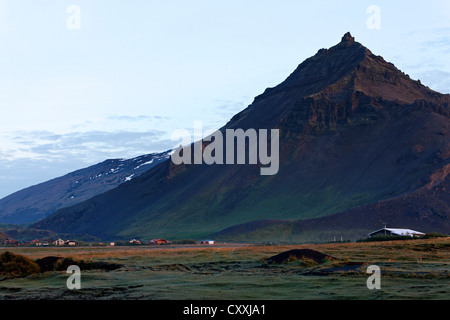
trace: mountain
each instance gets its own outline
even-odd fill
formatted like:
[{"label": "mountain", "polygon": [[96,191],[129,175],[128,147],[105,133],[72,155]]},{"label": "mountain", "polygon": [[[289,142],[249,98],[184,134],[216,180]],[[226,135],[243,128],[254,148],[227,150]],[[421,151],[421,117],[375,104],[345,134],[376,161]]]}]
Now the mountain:
[{"label": "mountain", "polygon": [[[409,228],[421,221],[419,231],[449,231],[448,167],[450,156],[449,130],[450,96],[438,93],[414,80],[359,43],[347,32],[338,44],[328,49],[322,49],[299,65],[295,71],[276,87],[267,89],[247,108],[232,118],[220,131],[224,136],[228,129],[279,129],[279,169],[277,175],[265,176],[260,174],[261,165],[177,164],[172,161],[164,162],[138,177],[110,191],[71,207],[65,208],[36,223],[33,227],[65,232],[88,233],[105,239],[139,237],[145,239],[164,237],[175,239],[217,236],[230,241],[241,239],[248,241],[279,240],[332,240],[332,232],[345,230],[346,237],[356,237],[384,226]],[[207,141],[202,143],[204,150],[208,145]]]},{"label": "mountain", "polygon": [[91,198],[96,195],[103,193],[112,189],[120,184],[136,177],[170,157],[169,152],[163,152],[144,155],[131,159],[111,159],[92,166],[88,167],[31,187],[16,192],[0,200],[0,223],[21,224],[35,222],[49,215],[62,208],[74,205]]}]

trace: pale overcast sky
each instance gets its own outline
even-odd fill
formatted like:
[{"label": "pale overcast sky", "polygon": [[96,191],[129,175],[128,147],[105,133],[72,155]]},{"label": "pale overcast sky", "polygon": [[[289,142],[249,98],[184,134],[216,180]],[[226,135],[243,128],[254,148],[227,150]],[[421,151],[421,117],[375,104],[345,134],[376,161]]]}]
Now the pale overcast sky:
[{"label": "pale overcast sky", "polygon": [[223,125],[236,113],[247,107],[255,96],[283,81],[302,61],[313,55],[321,48],[327,48],[338,43],[345,32],[350,31],[356,40],[423,83],[440,92],[450,93],[450,0],[348,1],[325,0],[317,1],[283,0],[178,0],[164,1],[142,0],[119,1],[105,0],[0,0],[0,198],[20,189],[111,158],[128,158],[147,153],[163,151],[175,146],[169,137],[172,131],[183,128],[193,131],[194,121],[202,121],[205,129],[215,129]]}]

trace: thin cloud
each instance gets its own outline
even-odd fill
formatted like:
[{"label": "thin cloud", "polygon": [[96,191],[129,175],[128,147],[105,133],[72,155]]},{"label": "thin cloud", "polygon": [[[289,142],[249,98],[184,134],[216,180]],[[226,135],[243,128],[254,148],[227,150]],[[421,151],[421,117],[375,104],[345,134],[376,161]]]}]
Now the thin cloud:
[{"label": "thin cloud", "polygon": [[432,89],[441,93],[450,93],[450,72],[439,70],[428,70],[418,74],[422,83],[428,86]]},{"label": "thin cloud", "polygon": [[431,49],[436,50],[436,49],[440,50],[444,53],[450,53],[450,37],[447,35],[443,35],[433,39],[425,41],[422,44],[422,49],[427,50]]},{"label": "thin cloud", "polygon": [[4,142],[0,148],[0,159],[11,161],[19,159],[25,159],[53,161],[68,158],[78,158],[80,162],[84,162],[101,161],[107,158],[124,158],[154,152],[164,151],[168,149],[172,146],[173,142],[166,139],[160,139],[168,133],[157,130],[150,130],[137,132],[121,131],[106,132],[102,131],[74,132],[66,134],[56,134],[52,132],[42,131],[20,131],[13,133],[9,132],[9,136],[2,138]]},{"label": "thin cloud", "polygon": [[157,121],[164,120],[170,120],[170,117],[164,116],[155,115],[151,116],[145,115],[132,116],[124,115],[111,115],[107,117],[108,120],[115,121],[127,121],[131,122],[146,121],[150,121],[159,120]]}]

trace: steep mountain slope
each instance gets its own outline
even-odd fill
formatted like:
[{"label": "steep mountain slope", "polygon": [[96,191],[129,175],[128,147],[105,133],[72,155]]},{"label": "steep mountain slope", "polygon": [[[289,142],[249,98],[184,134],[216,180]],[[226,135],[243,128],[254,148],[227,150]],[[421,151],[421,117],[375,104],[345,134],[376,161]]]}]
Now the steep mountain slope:
[{"label": "steep mountain slope", "polygon": [[120,184],[136,177],[163,161],[167,160],[170,156],[168,152],[144,155],[131,159],[113,159],[88,167],[31,187],[16,192],[0,200],[0,223],[13,223],[18,224],[35,222],[47,216],[64,207],[71,206],[91,198],[96,195],[103,193],[112,189]]},{"label": "steep mountain slope", "polygon": [[[258,165],[176,165],[171,161],[161,164],[130,182],[75,206],[58,211],[53,215],[35,224],[35,228],[44,228],[62,232],[88,233],[103,238],[137,237],[150,238],[159,236],[175,238],[190,237],[203,237],[233,226],[267,219],[304,221],[309,219],[325,217],[418,190],[428,183],[427,179],[441,170],[449,163],[449,108],[450,96],[440,94],[411,79],[392,65],[360,44],[348,32],[340,43],[329,49],[322,49],[314,56],[306,60],[282,83],[274,88],[269,88],[246,109],[234,117],[220,130],[233,129],[280,129],[280,171],[275,176],[261,176]],[[431,221],[435,216],[446,217],[445,207],[429,203],[434,208],[427,218]],[[395,213],[386,213],[385,224],[395,217]],[[273,239],[277,231],[271,233],[259,238]],[[408,217],[414,220],[414,214],[405,208]],[[380,224],[374,222],[368,228],[378,228]],[[409,227],[407,218],[401,227]],[[348,232],[361,232],[359,227]]]},{"label": "steep mountain slope", "polygon": [[386,225],[393,227],[401,227],[406,225],[412,229],[428,232],[449,233],[450,227],[450,164],[430,176],[430,181],[422,187],[417,190],[385,200],[365,205],[343,212],[326,217],[303,220],[288,221],[284,220],[267,220],[255,221],[228,228],[212,235],[216,240],[227,241],[249,241],[253,242],[264,241],[309,242],[313,241],[354,240],[365,238],[371,232]]}]

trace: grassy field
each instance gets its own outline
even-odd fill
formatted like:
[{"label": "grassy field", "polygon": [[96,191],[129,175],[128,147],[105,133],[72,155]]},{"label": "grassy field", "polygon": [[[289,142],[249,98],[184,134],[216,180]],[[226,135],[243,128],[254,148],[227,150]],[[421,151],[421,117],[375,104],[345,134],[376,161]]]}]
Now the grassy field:
[{"label": "grassy field", "polygon": [[[396,299],[450,299],[450,238],[366,243],[340,243],[288,246],[249,246],[245,245],[129,247],[28,248],[22,247],[0,248],[0,254],[7,250],[34,260],[48,256],[69,257],[76,260],[115,263],[123,265],[114,271],[92,270],[81,270],[81,290],[68,290],[66,284],[69,274],[63,271],[54,271],[36,274],[23,278],[6,279],[0,277],[0,299],[109,299],[156,299],[177,300],[184,299],[205,300],[209,299],[222,300],[307,300],[316,299],[327,300],[350,299],[368,300],[377,299],[387,300]],[[336,260],[317,263],[305,260],[276,264],[265,261],[269,257],[288,250],[308,248],[333,256]],[[368,265],[378,265],[381,269],[381,290],[369,290],[365,284],[369,276],[366,272]]]}]

